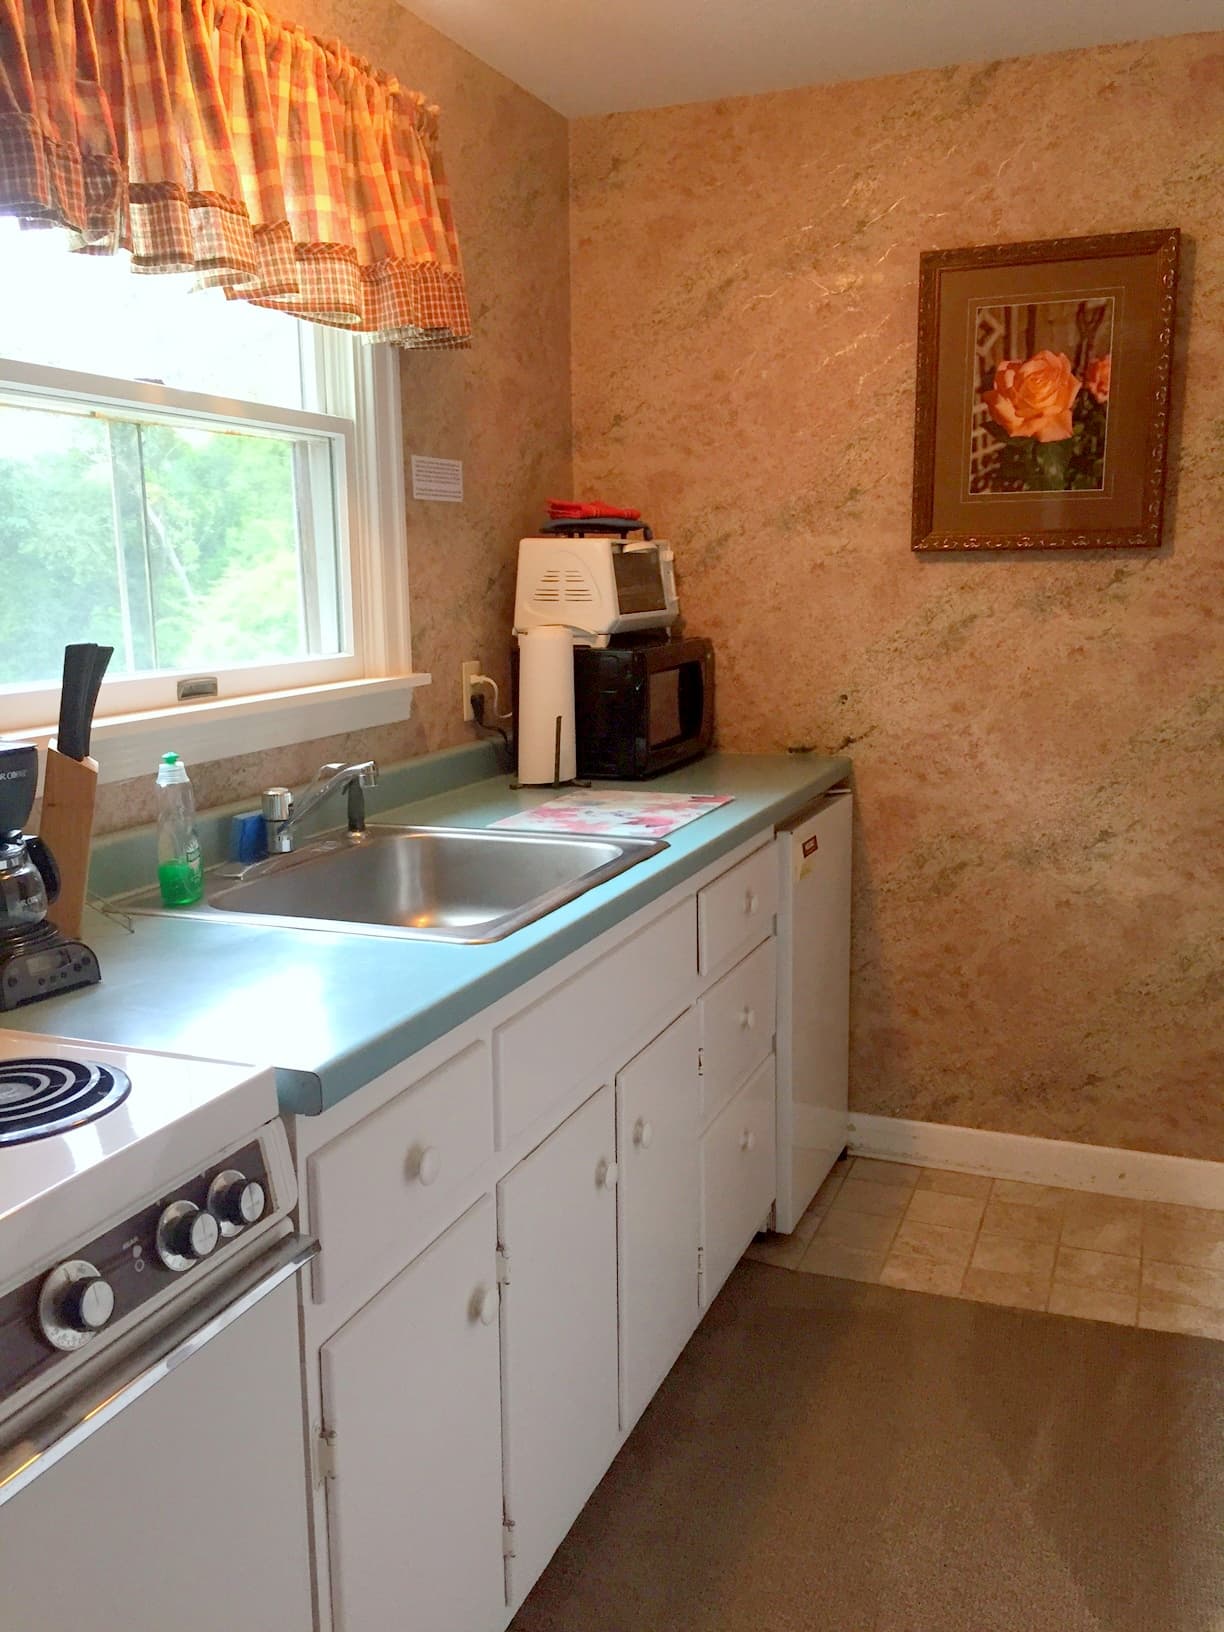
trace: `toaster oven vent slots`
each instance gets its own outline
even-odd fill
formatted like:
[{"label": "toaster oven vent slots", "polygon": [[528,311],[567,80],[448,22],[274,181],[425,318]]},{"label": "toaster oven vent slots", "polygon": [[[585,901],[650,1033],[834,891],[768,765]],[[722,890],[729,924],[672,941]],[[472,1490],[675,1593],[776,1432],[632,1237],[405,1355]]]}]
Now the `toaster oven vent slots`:
[{"label": "toaster oven vent slots", "polygon": [[586,574],[580,568],[568,568],[563,571],[557,567],[550,567],[541,574],[533,597],[535,601],[549,604],[590,605],[596,600],[591,584]]}]

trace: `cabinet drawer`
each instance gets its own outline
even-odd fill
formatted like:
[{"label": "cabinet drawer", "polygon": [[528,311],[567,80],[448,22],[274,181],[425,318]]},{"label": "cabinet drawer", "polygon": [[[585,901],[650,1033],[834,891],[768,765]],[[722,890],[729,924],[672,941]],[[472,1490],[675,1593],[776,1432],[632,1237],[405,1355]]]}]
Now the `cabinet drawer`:
[{"label": "cabinet drawer", "polygon": [[698,1003],[702,1057],[701,1110],[704,1120],[718,1112],[731,1098],[738,1087],[771,1050],[775,1028],[776,988],[776,942],[772,936],[705,993]]},{"label": "cabinet drawer", "polygon": [[773,843],[769,843],[698,893],[698,967],[701,974],[708,975],[770,933],[778,901],[777,862]]},{"label": "cabinet drawer", "polygon": [[443,1223],[456,1186],[493,1154],[492,1090],[487,1046],[481,1041],[450,1060],[307,1160],[311,1223],[324,1248],[313,1269],[313,1295],[316,1303],[390,1247],[401,1263]]},{"label": "cabinet drawer", "polygon": [[604,1064],[632,1024],[671,1018],[691,1001],[694,925],[691,899],[680,904],[498,1029],[495,1035],[497,1138],[501,1148],[539,1119],[558,1100]]},{"label": "cabinet drawer", "polygon": [[771,1056],[721,1114],[702,1139],[702,1179],[703,1305],[709,1304],[751,1241],[774,1201],[776,1186],[775,1137],[775,1061]]}]

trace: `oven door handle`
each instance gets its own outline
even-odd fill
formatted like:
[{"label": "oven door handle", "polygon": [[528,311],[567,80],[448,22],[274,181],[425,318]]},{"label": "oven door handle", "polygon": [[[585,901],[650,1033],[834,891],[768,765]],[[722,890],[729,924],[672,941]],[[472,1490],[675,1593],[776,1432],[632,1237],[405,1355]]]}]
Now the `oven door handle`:
[{"label": "oven door handle", "polygon": [[168,1376],[314,1259],[320,1250],[317,1242],[296,1233],[281,1238],[274,1247],[254,1258],[242,1273],[228,1280],[159,1331],[151,1356],[148,1349],[137,1350],[139,1369],[126,1371],[118,1367],[95,1377],[67,1401],[31,1425],[11,1449],[0,1452],[0,1507]]}]

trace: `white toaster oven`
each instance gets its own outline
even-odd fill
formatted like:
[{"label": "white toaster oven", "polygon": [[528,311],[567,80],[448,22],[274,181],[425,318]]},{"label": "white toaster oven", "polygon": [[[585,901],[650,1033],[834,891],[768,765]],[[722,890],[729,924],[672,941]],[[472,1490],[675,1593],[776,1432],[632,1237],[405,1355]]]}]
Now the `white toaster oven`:
[{"label": "white toaster oven", "polygon": [[663,541],[627,542],[607,536],[523,538],[519,545],[514,631],[518,636],[546,626],[569,626],[579,644],[606,647],[609,635],[660,628],[669,630],[679,614],[672,547]]}]

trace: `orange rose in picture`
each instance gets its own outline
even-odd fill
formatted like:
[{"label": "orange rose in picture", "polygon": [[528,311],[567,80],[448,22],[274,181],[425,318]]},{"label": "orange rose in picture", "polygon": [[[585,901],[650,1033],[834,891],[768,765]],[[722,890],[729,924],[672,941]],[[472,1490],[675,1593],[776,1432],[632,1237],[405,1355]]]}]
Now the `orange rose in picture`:
[{"label": "orange rose in picture", "polygon": [[1111,371],[1111,353],[1102,358],[1094,358],[1089,361],[1085,369],[1084,385],[1098,404],[1106,404],[1109,398]]},{"label": "orange rose in picture", "polygon": [[981,393],[989,412],[996,423],[1011,436],[1032,438],[1040,444],[1070,439],[1073,433],[1072,408],[1081,387],[1065,354],[1043,350],[1024,361],[1004,361],[996,367],[994,387]]}]

